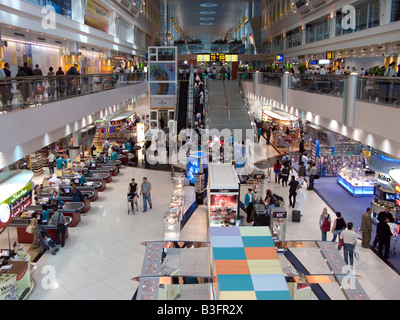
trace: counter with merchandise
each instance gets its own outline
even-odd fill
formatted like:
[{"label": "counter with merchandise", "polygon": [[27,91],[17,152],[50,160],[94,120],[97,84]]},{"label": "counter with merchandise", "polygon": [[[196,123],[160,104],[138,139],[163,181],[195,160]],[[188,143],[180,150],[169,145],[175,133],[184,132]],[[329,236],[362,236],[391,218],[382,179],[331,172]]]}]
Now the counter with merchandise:
[{"label": "counter with merchandise", "polygon": [[238,218],[239,206],[239,198],[240,192],[239,181],[234,166],[230,164],[209,164],[208,173],[208,199],[209,221],[209,226],[228,226],[235,225]]},{"label": "counter with merchandise", "polygon": [[338,183],[350,193],[354,196],[370,196],[374,194],[375,176],[371,175],[365,175],[364,169],[358,168],[353,168],[344,167],[338,172],[337,179]]}]

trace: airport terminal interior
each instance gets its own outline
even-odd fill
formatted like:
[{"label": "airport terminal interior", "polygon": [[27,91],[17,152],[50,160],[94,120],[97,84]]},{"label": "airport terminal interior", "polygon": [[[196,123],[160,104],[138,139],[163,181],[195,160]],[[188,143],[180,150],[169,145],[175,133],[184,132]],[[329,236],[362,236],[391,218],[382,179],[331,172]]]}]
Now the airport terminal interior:
[{"label": "airport terminal interior", "polygon": [[400,255],[396,256],[400,225],[400,140],[398,131],[400,115],[400,0],[4,0],[0,0],[0,269],[0,300],[102,300],[205,301],[212,302],[258,300],[400,300]]}]

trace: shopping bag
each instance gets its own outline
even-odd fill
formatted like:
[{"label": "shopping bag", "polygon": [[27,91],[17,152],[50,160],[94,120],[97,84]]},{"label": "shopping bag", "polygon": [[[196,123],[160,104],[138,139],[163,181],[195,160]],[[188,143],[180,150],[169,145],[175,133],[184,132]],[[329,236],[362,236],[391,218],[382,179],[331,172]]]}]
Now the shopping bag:
[{"label": "shopping bag", "polygon": [[338,246],[338,247],[339,252],[343,246],[344,242],[343,238],[341,241],[340,239],[340,242]]},{"label": "shopping bag", "polygon": [[36,94],[43,94],[45,90],[45,87],[43,86],[38,86],[36,92]]},{"label": "shopping bag", "polygon": [[25,231],[30,234],[33,234],[33,228],[30,224],[26,229]]},{"label": "shopping bag", "polygon": [[354,250],[354,256],[357,261],[359,261],[360,257],[358,251],[356,250]]}]

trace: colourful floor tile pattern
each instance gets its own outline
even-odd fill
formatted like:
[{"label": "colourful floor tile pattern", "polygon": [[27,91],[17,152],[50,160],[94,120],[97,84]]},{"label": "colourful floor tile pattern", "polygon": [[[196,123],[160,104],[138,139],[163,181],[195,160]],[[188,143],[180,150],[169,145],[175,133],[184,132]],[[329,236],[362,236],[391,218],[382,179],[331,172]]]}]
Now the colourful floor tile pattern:
[{"label": "colourful floor tile pattern", "polygon": [[214,277],[215,290],[217,299],[222,300],[290,300],[291,298],[289,291],[272,237],[268,227],[209,227],[210,243],[211,272]]}]

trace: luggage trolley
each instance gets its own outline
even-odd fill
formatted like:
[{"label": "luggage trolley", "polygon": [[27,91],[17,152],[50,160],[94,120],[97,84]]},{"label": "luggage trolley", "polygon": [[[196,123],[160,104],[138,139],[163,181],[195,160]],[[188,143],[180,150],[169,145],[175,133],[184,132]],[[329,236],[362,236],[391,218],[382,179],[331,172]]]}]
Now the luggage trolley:
[{"label": "luggage trolley", "polygon": [[396,246],[399,235],[400,229],[400,225],[399,225],[395,223],[389,223],[389,226],[391,230],[392,234],[390,244],[390,253],[392,253],[395,257],[396,253]]},{"label": "luggage trolley", "polygon": [[130,213],[135,214],[135,211],[138,211],[138,202],[137,200],[138,196],[136,192],[133,196],[133,194],[127,194],[128,213],[128,216]]}]

